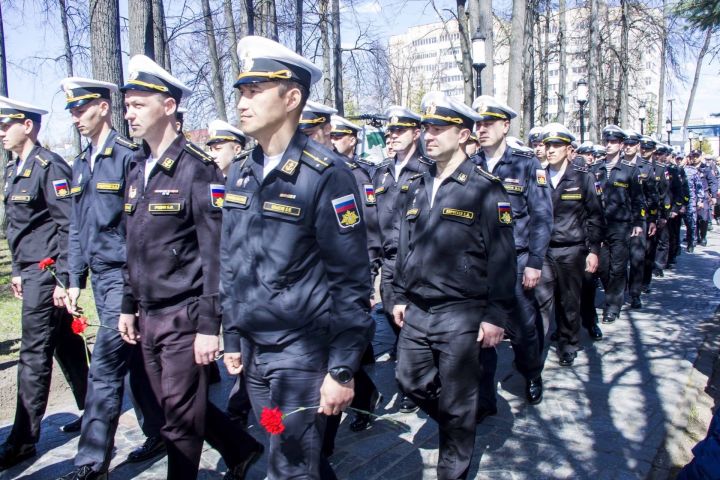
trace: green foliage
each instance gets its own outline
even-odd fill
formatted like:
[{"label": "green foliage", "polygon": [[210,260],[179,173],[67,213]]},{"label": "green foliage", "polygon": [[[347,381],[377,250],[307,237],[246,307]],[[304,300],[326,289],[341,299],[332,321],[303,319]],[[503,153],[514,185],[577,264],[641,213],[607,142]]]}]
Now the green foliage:
[{"label": "green foliage", "polygon": [[681,0],[675,8],[675,13],[687,19],[692,27],[704,30],[713,28],[720,27],[720,2],[717,0]]}]

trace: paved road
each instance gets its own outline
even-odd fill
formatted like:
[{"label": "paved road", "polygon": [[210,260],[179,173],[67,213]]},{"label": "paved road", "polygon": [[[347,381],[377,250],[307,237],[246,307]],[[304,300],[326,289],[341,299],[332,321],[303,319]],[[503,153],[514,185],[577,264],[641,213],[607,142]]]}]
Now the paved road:
[{"label": "paved road", "polygon": [[[646,478],[657,451],[667,435],[673,417],[684,413],[678,410],[701,343],[709,328],[719,299],[711,276],[720,265],[720,233],[710,232],[708,247],[696,249],[695,255],[682,254],[675,270],[654,281],[652,292],[644,297],[645,308],[636,311],[625,309],[616,324],[602,327],[606,339],[593,344],[586,336],[574,368],[559,367],[553,346],[549,352],[544,375],[546,387],[545,399],[539,406],[528,406],[523,399],[524,380],[512,369],[512,354],[506,341],[500,346],[501,364],[498,374],[500,396],[499,414],[478,427],[476,447],[470,478],[482,479],[591,478],[595,480]],[[381,354],[371,372],[383,394],[381,415],[405,423],[406,429],[380,420],[369,430],[356,435],[347,429],[347,421],[341,426],[335,453],[331,459],[340,479],[374,479],[411,480],[435,478],[437,455],[437,426],[423,414],[402,414],[397,411],[392,362],[387,360],[391,334],[379,319],[375,353]],[[0,474],[1,479],[53,479],[70,470],[78,439],[59,432],[58,427],[78,413],[69,408],[46,415],[37,459]],[[116,452],[112,465],[111,479],[164,479],[165,460],[139,466],[121,463],[129,451],[143,441],[131,409],[123,413],[116,440]],[[217,453],[208,448],[203,455],[200,479],[221,479],[224,466]],[[231,383],[226,377],[221,385],[213,387],[212,398],[221,406]],[[264,479],[264,457],[247,475],[250,480]],[[0,429],[0,439],[4,439],[10,430],[7,425]],[[249,429],[258,439],[263,437],[256,426]]]}]

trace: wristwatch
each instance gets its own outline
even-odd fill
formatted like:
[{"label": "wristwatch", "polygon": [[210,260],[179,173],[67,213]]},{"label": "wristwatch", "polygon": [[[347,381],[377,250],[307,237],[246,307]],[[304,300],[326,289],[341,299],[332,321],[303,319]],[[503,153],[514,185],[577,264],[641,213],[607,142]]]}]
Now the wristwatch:
[{"label": "wristwatch", "polygon": [[337,382],[341,384],[346,384],[350,382],[353,378],[353,372],[350,368],[344,367],[337,367],[331,368],[328,372],[331,377]]}]

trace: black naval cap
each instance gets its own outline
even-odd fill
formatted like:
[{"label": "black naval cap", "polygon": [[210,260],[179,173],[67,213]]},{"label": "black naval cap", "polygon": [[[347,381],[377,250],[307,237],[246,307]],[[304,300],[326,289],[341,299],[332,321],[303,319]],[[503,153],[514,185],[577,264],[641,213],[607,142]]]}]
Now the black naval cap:
[{"label": "black naval cap", "polygon": [[542,141],[545,144],[563,144],[567,145],[572,143],[575,139],[574,135],[563,125],[559,123],[550,123],[543,128]]},{"label": "black naval cap", "polygon": [[41,123],[42,116],[48,113],[47,111],[36,107],[27,103],[14,100],[4,96],[0,96],[0,123],[4,124],[14,121],[19,121],[21,122],[27,119],[31,120],[36,123]]},{"label": "black naval cap", "polygon": [[624,141],[627,136],[625,132],[619,127],[615,125],[609,125],[602,129],[602,136],[603,140],[617,139],[618,140]]},{"label": "black naval cap", "polygon": [[386,109],[384,114],[388,118],[388,122],[386,125],[386,130],[390,131],[408,128],[420,128],[421,116],[406,108],[398,105],[392,105]]},{"label": "black naval cap", "polygon": [[118,88],[116,84],[79,77],[70,77],[61,80],[61,87],[66,95],[66,104],[65,109],[69,109],[81,106],[97,99],[103,99],[110,100],[112,93],[118,92]]},{"label": "black naval cap", "polygon": [[624,144],[631,145],[635,145],[641,142],[642,135],[634,130],[630,129],[627,130],[625,130],[625,132],[626,136],[624,140]]},{"label": "black naval cap", "polygon": [[440,126],[451,125],[469,129],[473,131],[475,122],[480,121],[481,117],[472,109],[463,103],[448,97],[443,92],[435,91],[425,95],[422,100],[422,110],[421,123]]},{"label": "black naval cap", "polygon": [[193,93],[190,89],[151,59],[144,55],[135,55],[130,60],[128,65],[129,77],[127,83],[120,88],[121,92],[125,93],[129,91],[142,91],[165,94],[173,98],[178,102],[184,97],[188,97]]},{"label": "black naval cap", "polygon": [[653,138],[649,136],[643,135],[640,139],[640,145],[641,149],[648,150],[656,149],[657,143]]}]

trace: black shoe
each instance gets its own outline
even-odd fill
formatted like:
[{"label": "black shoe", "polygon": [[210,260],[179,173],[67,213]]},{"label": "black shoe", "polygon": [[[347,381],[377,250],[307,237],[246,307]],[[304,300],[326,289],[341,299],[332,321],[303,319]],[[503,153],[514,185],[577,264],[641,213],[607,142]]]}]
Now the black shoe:
[{"label": "black shoe", "polygon": [[555,331],[551,334],[550,339],[550,340],[554,342],[558,341],[559,337],[559,335],[557,331]]},{"label": "black shoe", "polygon": [[255,449],[240,463],[229,468],[223,479],[226,480],[244,480],[246,474],[249,469],[262,455],[264,451],[264,445],[256,441]]},{"label": "black shoe", "polygon": [[497,415],[497,407],[479,407],[476,416],[476,423],[479,424],[483,422],[487,417]]},{"label": "black shoe", "polygon": [[667,264],[666,269],[674,269],[675,267],[675,262],[672,262]]},{"label": "black shoe", "polygon": [[416,412],[419,408],[415,402],[409,397],[407,395],[401,394],[400,404],[399,411],[402,413],[412,413]]},{"label": "black shoe", "polygon": [[[368,429],[371,425],[373,417],[365,413],[357,412],[349,427],[352,432],[359,432]],[[371,396],[369,412],[373,413],[382,400],[382,396],[376,389]]]},{"label": "black shoe", "polygon": [[67,474],[59,478],[58,480],[108,480],[108,472],[94,472],[88,464],[83,466],[79,467],[74,471]]},{"label": "black shoe", "polygon": [[82,415],[74,420],[60,427],[60,430],[66,433],[75,433],[81,431],[82,421]]},{"label": "black shoe", "polygon": [[560,354],[559,364],[562,366],[572,366],[577,355],[577,353],[575,352],[564,352]]},{"label": "black shoe", "polygon": [[526,388],[525,390],[527,402],[532,405],[537,405],[542,401],[543,393],[543,383],[542,378],[543,377],[539,376],[526,382]]},{"label": "black shoe", "polygon": [[704,247],[707,246],[707,240],[705,239],[702,240],[698,242],[699,245]]},{"label": "black shoe", "polygon": [[642,302],[639,296],[633,296],[631,300],[631,305],[630,305],[632,309],[638,309],[642,308]]},{"label": "black shoe", "polygon": [[36,455],[36,449],[34,444],[27,444],[18,446],[8,442],[4,442],[0,447],[0,471],[5,470],[23,461]]},{"label": "black shoe", "polygon": [[649,285],[644,285],[643,287],[642,285],[641,291],[643,294],[647,294],[651,292],[651,289]]},{"label": "black shoe", "polygon": [[141,447],[134,450],[128,455],[127,462],[132,463],[142,462],[153,458],[166,455],[166,447],[164,442],[160,436],[153,436],[147,438]]},{"label": "black shoe", "polygon": [[588,329],[588,333],[592,340],[597,341],[602,340],[603,336],[602,329],[601,331],[600,327],[596,324],[589,328]]},{"label": "black shoe", "polygon": [[661,278],[664,277],[664,273],[662,269],[654,269],[653,272],[653,276]]},{"label": "black shoe", "polygon": [[612,313],[605,313],[602,319],[602,323],[609,324],[613,323],[617,320],[618,314]]},{"label": "black shoe", "polygon": [[692,245],[688,245],[687,250],[688,253],[693,253],[694,251],[694,245],[690,244]]}]

